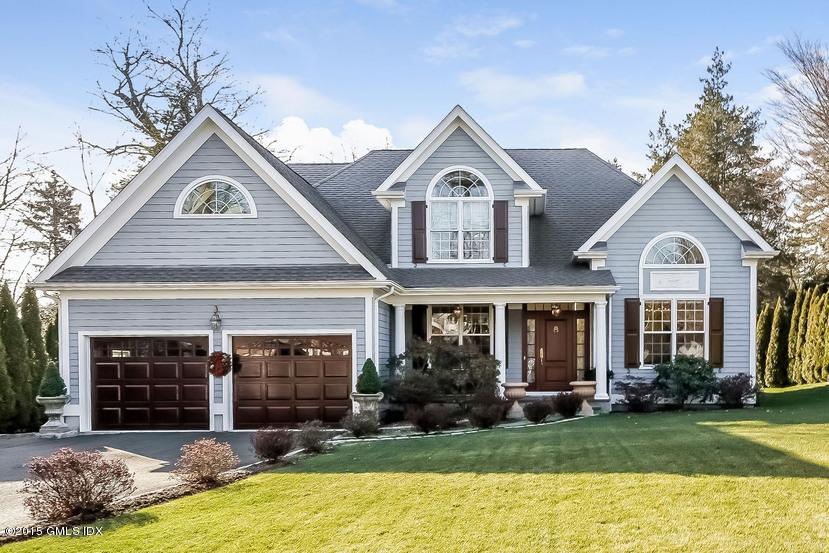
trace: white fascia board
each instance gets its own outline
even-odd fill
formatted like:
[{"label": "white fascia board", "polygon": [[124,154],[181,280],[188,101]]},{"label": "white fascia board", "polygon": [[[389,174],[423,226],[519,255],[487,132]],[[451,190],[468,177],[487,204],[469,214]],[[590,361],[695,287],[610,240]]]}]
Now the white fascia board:
[{"label": "white fascia board", "polygon": [[575,258],[582,259],[605,259],[609,256],[607,251],[595,251],[591,250],[587,251],[576,250],[572,252]]},{"label": "white fascia board", "polygon": [[374,195],[384,208],[389,209],[395,204],[400,205],[405,204],[405,192],[401,191],[390,191],[380,192],[376,191],[372,191],[372,195]]},{"label": "white fascia board", "polygon": [[595,243],[607,240],[674,175],[678,178],[736,235],[741,239],[753,241],[766,253],[775,252],[774,248],[764,239],[695,171],[677,154],[664,164],[660,170],[655,174],[608,220],[579,248],[580,252],[590,250]]},{"label": "white fascia board", "polygon": [[280,174],[211,106],[206,106],[176,135],[102,211],[35,279],[34,283],[41,284],[60,270],[68,266],[83,265],[151,198],[212,134],[216,134],[246,163],[340,255],[349,263],[362,265],[375,279],[385,280],[383,274],[302,195]]},{"label": "white fascia board", "polygon": [[502,148],[494,140],[461,106],[456,105],[427,136],[375,191],[379,194],[386,191],[396,183],[407,180],[420,166],[456,129],[461,128],[514,180],[525,182],[529,188],[539,191],[544,191],[533,178]]},{"label": "white fascia board", "polygon": [[183,290],[273,290],[316,289],[345,288],[352,289],[370,289],[379,288],[389,285],[388,281],[369,280],[365,281],[343,281],[331,280],[331,281],[261,282],[250,281],[213,283],[203,282],[179,282],[159,283],[145,282],[123,283],[34,283],[33,288],[49,291],[93,290]]}]

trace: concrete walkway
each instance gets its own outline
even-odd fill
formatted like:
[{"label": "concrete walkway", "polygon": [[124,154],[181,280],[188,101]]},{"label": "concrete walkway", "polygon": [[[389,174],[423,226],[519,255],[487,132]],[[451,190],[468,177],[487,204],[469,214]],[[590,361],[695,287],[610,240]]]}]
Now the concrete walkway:
[{"label": "concrete walkway", "polygon": [[106,457],[123,459],[131,471],[135,473],[136,495],[163,488],[177,482],[170,473],[180,453],[181,446],[202,437],[215,437],[218,441],[229,442],[240,459],[240,465],[246,465],[256,461],[250,443],[251,433],[244,432],[207,433],[203,432],[138,432],[114,434],[87,434],[60,440],[41,439],[33,435],[0,435],[0,528],[32,524],[31,520],[23,507],[23,496],[18,492],[27,473],[25,466],[33,456],[46,456],[60,448],[67,447],[77,450],[97,450],[103,452]]}]

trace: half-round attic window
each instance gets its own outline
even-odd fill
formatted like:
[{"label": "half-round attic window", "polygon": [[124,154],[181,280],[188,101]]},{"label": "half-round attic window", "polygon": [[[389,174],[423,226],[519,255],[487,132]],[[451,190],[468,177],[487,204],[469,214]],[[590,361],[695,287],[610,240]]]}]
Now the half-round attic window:
[{"label": "half-round attic window", "polygon": [[256,210],[252,197],[246,189],[239,183],[226,177],[210,176],[198,179],[186,187],[179,197],[176,208],[176,216],[191,217],[256,217]]},{"label": "half-round attic window", "polygon": [[645,260],[645,265],[702,265],[706,262],[701,250],[694,242],[687,238],[680,236],[669,236],[656,242],[647,253]]}]

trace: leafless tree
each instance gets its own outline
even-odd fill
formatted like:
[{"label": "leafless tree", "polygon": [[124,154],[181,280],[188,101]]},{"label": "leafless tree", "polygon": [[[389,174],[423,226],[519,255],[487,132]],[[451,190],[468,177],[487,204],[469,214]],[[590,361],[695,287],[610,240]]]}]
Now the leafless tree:
[{"label": "leafless tree", "polygon": [[795,221],[798,232],[797,240],[804,251],[800,257],[810,262],[810,266],[805,268],[807,273],[829,270],[829,59],[827,55],[827,46],[821,42],[804,40],[797,36],[779,43],[779,47],[791,64],[793,71],[770,70],[766,73],[781,97],[773,102],[774,114],[779,129],[776,138],[776,145],[796,170],[790,184],[797,197],[795,204]]},{"label": "leafless tree", "polygon": [[23,137],[22,130],[18,129],[9,154],[4,158],[0,159],[0,280],[7,278],[11,263],[22,250],[25,239],[26,228],[21,223],[20,205],[30,188],[33,171],[30,161],[23,147]]},{"label": "leafless tree", "polygon": [[156,154],[207,104],[215,105],[234,120],[257,102],[261,89],[241,90],[232,76],[227,54],[204,46],[203,41],[206,25],[205,17],[193,18],[188,12],[189,0],[177,6],[173,5],[169,13],[160,12],[148,5],[146,9],[151,24],[160,29],[163,39],[150,41],[140,30],[131,30],[127,35],[118,37],[95,50],[103,65],[111,71],[112,80],[97,83],[96,95],[102,104],[91,108],[122,121],[130,131],[127,138],[114,144],[100,144],[84,140],[85,144],[113,156],[130,156],[141,162]]},{"label": "leafless tree", "polygon": [[94,150],[84,138],[79,126],[75,132],[75,139],[80,161],[83,178],[83,187],[79,187],[69,183],[72,188],[87,198],[93,217],[96,217],[98,213],[95,196],[102,182],[107,175],[115,157],[107,153],[102,156],[103,167],[96,167]]}]

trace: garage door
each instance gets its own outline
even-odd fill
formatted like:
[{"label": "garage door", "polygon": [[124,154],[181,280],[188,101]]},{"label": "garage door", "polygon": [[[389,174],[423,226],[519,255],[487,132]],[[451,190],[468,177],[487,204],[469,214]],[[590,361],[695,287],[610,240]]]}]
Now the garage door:
[{"label": "garage door", "polygon": [[208,361],[208,337],[107,337],[91,339],[92,430],[209,429]]},{"label": "garage door", "polygon": [[352,361],[351,336],[327,336],[297,337],[285,336],[251,337],[239,336],[233,338],[234,352],[238,365],[233,384],[234,406],[234,427],[241,429],[256,428],[269,425],[290,425],[309,420],[317,419],[327,423],[337,423],[350,408]]}]

